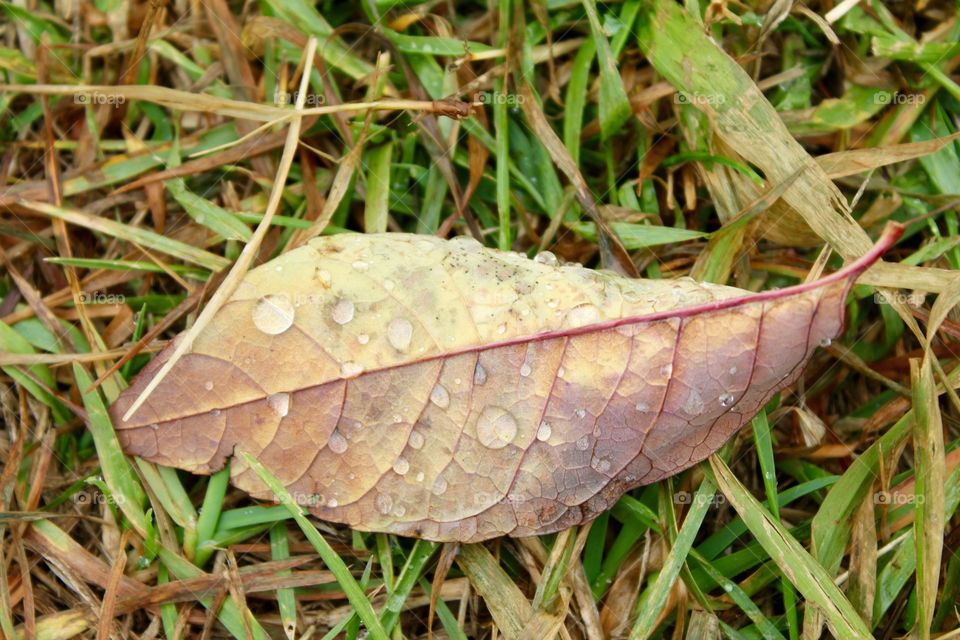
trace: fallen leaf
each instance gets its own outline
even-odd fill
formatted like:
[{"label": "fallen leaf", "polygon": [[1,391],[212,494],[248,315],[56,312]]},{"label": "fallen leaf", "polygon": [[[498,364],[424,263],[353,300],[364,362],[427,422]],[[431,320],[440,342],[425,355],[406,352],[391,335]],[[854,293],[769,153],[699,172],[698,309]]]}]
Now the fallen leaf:
[{"label": "fallen leaf", "polygon": [[[843,269],[812,283],[758,293],[686,279],[639,280],[557,263],[547,252],[531,260],[520,254],[493,251],[466,237],[452,240],[405,234],[343,234],[317,238],[251,271],[167,376],[126,423],[121,417],[175,348],[176,340],[149,363],[111,409],[120,442],[129,454],[204,475],[219,470],[235,451],[247,451],[283,482],[295,500],[320,518],[364,530],[390,532],[439,540],[478,541],[496,536],[545,534],[585,522],[611,507],[625,491],[674,474],[706,458],[753,416],[775,392],[796,380],[815,348],[840,334],[849,286],[899,237],[900,227],[890,226],[873,250]],[[237,456],[231,463],[232,483],[258,498],[273,499],[273,494]]]}]

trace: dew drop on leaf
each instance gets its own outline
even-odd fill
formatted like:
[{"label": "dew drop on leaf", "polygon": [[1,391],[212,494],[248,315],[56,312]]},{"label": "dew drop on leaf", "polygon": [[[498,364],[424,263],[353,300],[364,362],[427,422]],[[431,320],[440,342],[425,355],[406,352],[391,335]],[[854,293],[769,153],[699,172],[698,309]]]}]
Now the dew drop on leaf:
[{"label": "dew drop on leaf", "polygon": [[363,372],[363,366],[357,362],[351,361],[344,361],[341,366],[341,375],[347,378],[356,376]]},{"label": "dew drop on leaf", "polygon": [[430,395],[430,401],[435,405],[441,409],[445,409],[449,407],[450,403],[450,397],[446,388],[442,385],[438,383],[433,388]]},{"label": "dew drop on leaf", "polygon": [[252,320],[257,329],[269,335],[279,335],[291,327],[293,323],[295,310],[289,299],[286,295],[271,294],[260,298],[253,309]]},{"label": "dew drop on leaf", "polygon": [[268,406],[281,418],[286,416],[289,411],[289,393],[279,393],[271,394],[267,399]]},{"label": "dew drop on leaf", "polygon": [[583,304],[575,307],[568,312],[566,316],[566,322],[568,326],[575,328],[584,326],[598,322],[600,318],[599,309],[592,304]]},{"label": "dew drop on leaf", "polygon": [[701,394],[695,389],[690,391],[682,409],[690,415],[698,415],[703,412],[705,406]]},{"label": "dew drop on leaf", "polygon": [[335,305],[332,311],[332,317],[335,322],[340,325],[344,325],[348,323],[354,318],[355,310],[355,305],[350,299],[340,299]]},{"label": "dew drop on leaf", "polygon": [[477,363],[475,368],[474,377],[474,383],[479,386],[484,384],[487,379],[487,372],[481,364]]},{"label": "dew drop on leaf", "polygon": [[340,432],[335,430],[328,439],[328,448],[335,453],[340,454],[344,453],[347,449],[348,445],[347,441]]},{"label": "dew drop on leaf", "polygon": [[546,441],[550,438],[552,433],[552,429],[551,425],[547,422],[541,422],[537,432],[536,436],[539,441]]},{"label": "dew drop on leaf", "polygon": [[388,515],[391,511],[393,507],[393,499],[388,495],[380,492],[375,499],[375,506],[378,512],[384,515]]},{"label": "dew drop on leaf", "polygon": [[418,431],[411,431],[409,438],[409,445],[414,449],[421,449],[425,443],[425,439],[422,433]]},{"label": "dew drop on leaf", "polygon": [[510,444],[516,435],[518,427],[516,419],[511,413],[502,407],[494,406],[487,406],[477,420],[477,434],[481,444],[492,449],[500,449]]},{"label": "dew drop on leaf", "polygon": [[535,256],[533,260],[537,263],[546,265],[551,266],[556,266],[558,263],[558,259],[552,252],[548,251],[542,251]]},{"label": "dew drop on leaf", "polygon": [[388,324],[387,331],[388,342],[398,351],[405,351],[410,345],[412,339],[413,327],[411,322],[404,318],[395,318]]}]

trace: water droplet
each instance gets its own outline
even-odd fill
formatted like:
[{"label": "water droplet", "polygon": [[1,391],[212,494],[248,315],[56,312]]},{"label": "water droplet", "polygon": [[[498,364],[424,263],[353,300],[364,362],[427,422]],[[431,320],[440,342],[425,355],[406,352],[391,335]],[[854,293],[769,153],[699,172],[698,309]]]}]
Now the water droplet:
[{"label": "water droplet", "polygon": [[505,323],[504,324],[500,324],[497,328],[497,333],[500,334],[504,334],[506,331],[507,327]]},{"label": "water droplet", "polygon": [[268,406],[281,418],[286,416],[289,411],[289,394],[281,392],[269,395],[267,399]]},{"label": "water droplet", "polygon": [[375,506],[378,512],[384,515],[388,515],[393,507],[393,500],[389,495],[381,493],[376,496],[375,501]]},{"label": "water droplet", "polygon": [[272,294],[260,298],[254,307],[252,313],[252,319],[257,329],[269,335],[279,335],[291,327],[293,323],[295,310],[289,298],[285,295],[276,295]]},{"label": "water droplet", "polygon": [[330,498],[327,503],[328,508],[335,508],[339,505],[338,500],[334,498]]},{"label": "water droplet", "polygon": [[405,507],[401,504],[397,504],[393,510],[393,515],[398,518],[403,516],[406,511]]},{"label": "water droplet", "polygon": [[735,399],[734,395],[730,393],[724,393],[719,396],[719,401],[722,407],[729,407],[734,403]]},{"label": "water droplet", "polygon": [[348,445],[347,441],[339,431],[334,430],[328,440],[328,448],[335,453],[340,454],[344,453],[347,449]]},{"label": "water droplet", "polygon": [[356,270],[360,272],[364,272],[368,270],[369,264],[366,262],[358,260],[352,263],[352,267]]},{"label": "water droplet", "polygon": [[640,412],[645,412],[649,411],[649,408],[647,404],[641,401],[642,402],[637,402],[635,406],[635,409]]},{"label": "water droplet", "polygon": [[531,374],[532,370],[531,366],[528,363],[524,362],[520,369],[520,376],[527,377]]},{"label": "water droplet", "polygon": [[549,423],[544,421],[540,424],[537,432],[536,437],[539,441],[548,441],[552,434],[552,427]]},{"label": "water droplet", "polygon": [[421,449],[425,443],[425,439],[422,433],[414,430],[410,433],[409,438],[409,445],[414,449]]},{"label": "water droplet", "polygon": [[351,321],[353,319],[355,312],[355,305],[350,299],[340,299],[333,308],[332,313],[332,318],[337,324],[344,325]]},{"label": "water droplet", "polygon": [[701,395],[698,391],[694,389],[689,394],[683,406],[683,410],[690,415],[698,415],[703,412],[705,406]]},{"label": "water droplet", "polygon": [[393,466],[393,471],[399,475],[405,475],[409,470],[409,463],[404,457],[398,457]]},{"label": "water droplet", "polygon": [[557,372],[557,376],[562,378],[565,374],[565,368],[561,366],[562,367],[559,367]]},{"label": "water droplet", "polygon": [[442,495],[446,491],[448,487],[448,483],[442,476],[438,476],[435,480],[432,487],[432,492],[436,495]]},{"label": "water droplet", "polygon": [[738,369],[736,366],[732,366],[729,370],[730,375],[734,375],[736,374]]},{"label": "water droplet", "polygon": [[577,408],[575,412],[576,417],[581,419],[585,417],[586,416],[586,412],[584,408]]},{"label": "water droplet", "polygon": [[733,585],[729,583],[725,583],[724,586],[724,590],[727,592],[732,592],[733,588]]},{"label": "water droplet", "polygon": [[411,322],[404,318],[395,318],[389,324],[387,328],[387,335],[389,343],[398,351],[405,351],[409,346],[412,339],[413,327]]},{"label": "water droplet", "polygon": [[546,265],[551,266],[556,266],[558,263],[558,259],[552,252],[548,251],[542,251],[535,256],[533,260],[537,263]]},{"label": "water droplet", "polygon": [[660,374],[665,377],[669,378],[672,374],[673,366],[672,364],[665,364],[660,369]]},{"label": "water droplet", "polygon": [[365,334],[359,334],[357,337],[357,341],[362,345],[364,345],[368,344],[370,339],[369,335],[364,333]]},{"label": "water droplet", "polygon": [[214,383],[212,381],[209,381],[205,382],[204,387],[207,391],[212,391],[214,387]]},{"label": "water droplet", "polygon": [[323,286],[328,288],[332,283],[331,275],[328,271],[324,270],[319,270],[316,275],[320,281]]},{"label": "water droplet", "polygon": [[435,405],[441,409],[445,409],[449,407],[450,403],[450,397],[446,388],[440,384],[436,384],[433,388],[430,395],[430,401]]},{"label": "water droplet", "polygon": [[484,446],[494,449],[504,448],[516,437],[518,426],[515,417],[504,408],[496,406],[487,406],[478,418],[476,429],[479,440]]},{"label": "water droplet", "polygon": [[385,290],[390,291],[391,291],[395,288],[395,284],[392,280],[388,279],[385,279],[382,284]]},{"label": "water droplet", "polygon": [[830,346],[832,344],[832,340],[828,337],[822,339],[819,344],[822,348],[826,348]]},{"label": "water droplet", "polygon": [[592,468],[601,473],[605,473],[610,469],[611,465],[610,460],[603,458],[594,458],[591,464]]},{"label": "water droplet", "polygon": [[584,451],[588,449],[590,445],[590,441],[589,437],[585,435],[578,439],[575,444],[576,448],[581,451]]},{"label": "water droplet", "polygon": [[487,372],[479,362],[475,366],[474,383],[476,385],[482,385],[486,382],[487,378]]},{"label": "water droplet", "polygon": [[356,376],[363,372],[363,366],[357,362],[351,361],[347,361],[341,364],[341,375],[345,378],[355,377]]},{"label": "water droplet", "polygon": [[219,409],[215,409],[210,412],[211,417],[219,417],[221,414],[221,410]]},{"label": "water droplet", "polygon": [[415,479],[418,482],[422,482],[425,476],[424,472],[421,471],[416,474]]},{"label": "water droplet", "polygon": [[571,327],[580,327],[595,323],[600,320],[600,314],[598,309],[595,305],[587,303],[579,305],[567,312],[566,319],[566,323]]},{"label": "water droplet", "polygon": [[149,426],[154,430],[159,430],[159,425],[158,423],[154,423]]},{"label": "water droplet", "polygon": [[552,309],[554,309],[558,306],[559,302],[557,299],[550,298],[547,302],[547,306]]}]

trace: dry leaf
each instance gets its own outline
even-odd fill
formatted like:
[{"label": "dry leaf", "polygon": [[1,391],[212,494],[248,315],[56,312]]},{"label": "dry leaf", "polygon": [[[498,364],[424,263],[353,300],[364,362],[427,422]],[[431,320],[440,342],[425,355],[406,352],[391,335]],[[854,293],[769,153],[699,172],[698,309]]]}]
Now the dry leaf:
[{"label": "dry leaf", "polygon": [[[792,288],[756,293],[690,280],[636,280],[574,266],[558,266],[550,253],[535,258],[485,249],[475,241],[400,234],[345,234],[318,238],[253,270],[128,423],[120,418],[173,350],[173,344],[155,357],[111,409],[122,446],[131,454],[196,473],[214,473],[237,449],[252,453],[285,484],[294,498],[320,518],[364,530],[383,531],[438,540],[476,541],[505,534],[517,536],[548,533],[587,521],[610,507],[625,491],[676,473],[706,458],[755,414],[775,391],[794,382],[817,345],[840,334],[845,296],[853,281],[900,235],[892,226],[868,255],[828,277]],[[232,483],[260,499],[274,498],[259,478],[236,457],[231,465]]]}]

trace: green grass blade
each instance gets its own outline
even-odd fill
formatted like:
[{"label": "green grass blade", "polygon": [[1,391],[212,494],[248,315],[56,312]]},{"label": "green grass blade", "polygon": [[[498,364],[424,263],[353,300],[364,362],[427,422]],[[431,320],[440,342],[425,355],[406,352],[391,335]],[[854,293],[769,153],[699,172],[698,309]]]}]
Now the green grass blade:
[{"label": "green grass blade", "polygon": [[630,640],[639,640],[649,638],[655,630],[654,626],[668,595],[684,564],[705,516],[712,503],[711,499],[716,491],[716,486],[706,478],[697,490],[682,526],[653,586],[639,601],[637,607],[637,618],[631,630]]},{"label": "green grass blade", "polygon": [[212,271],[219,271],[229,266],[230,262],[224,258],[180,241],[172,239],[149,230],[124,224],[107,218],[88,214],[84,212],[56,206],[41,202],[22,201],[22,205],[30,209],[57,219],[123,240],[156,250],[179,259],[196,264]]},{"label": "green grass blade", "polygon": [[367,233],[382,233],[386,231],[389,214],[391,183],[391,166],[393,150],[393,143],[389,142],[366,151],[368,164],[366,186],[367,190],[364,213],[364,228]]},{"label": "green grass blade", "polygon": [[602,139],[606,140],[620,133],[621,128],[633,115],[631,106],[622,82],[616,61],[599,19],[595,0],[581,0],[589,21],[593,41],[596,49],[600,75],[599,104],[599,119]]},{"label": "green grass blade", "polygon": [[831,575],[807,553],[805,549],[783,527],[747,490],[718,456],[714,455],[710,459],[712,469],[721,490],[739,514],[753,535],[792,583],[807,599],[821,609],[835,637],[871,639],[871,634],[853,607],[834,583]]},{"label": "green grass blade", "polygon": [[247,452],[241,450],[238,455],[260,478],[273,492],[279,501],[291,514],[307,538],[319,553],[324,562],[335,577],[360,618],[366,626],[370,637],[379,640],[387,640],[388,637],[370,602],[346,565],[316,528],[306,517],[284,486],[255,458]]},{"label": "green grass blade", "polygon": [[135,472],[120,448],[106,407],[98,389],[89,390],[93,382],[81,364],[73,363],[73,373],[87,413],[87,426],[95,442],[98,457],[105,481],[109,487],[117,505],[139,534],[145,536],[148,528],[147,517],[143,510],[146,499],[146,495]]}]

